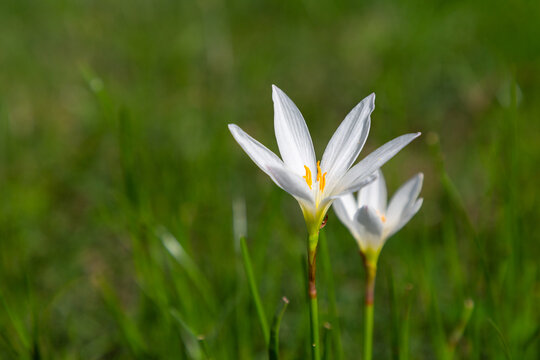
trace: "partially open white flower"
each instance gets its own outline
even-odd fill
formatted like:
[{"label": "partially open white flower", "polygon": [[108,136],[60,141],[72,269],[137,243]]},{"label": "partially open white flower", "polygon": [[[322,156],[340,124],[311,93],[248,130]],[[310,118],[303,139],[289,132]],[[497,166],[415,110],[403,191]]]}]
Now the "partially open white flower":
[{"label": "partially open white flower", "polygon": [[310,234],[316,233],[334,199],[338,196],[358,190],[375,179],[374,172],[421,133],[408,134],[398,137],[382,146],[351,168],[358,156],[368,136],[370,125],[370,115],[374,108],[375,94],[371,94],[359,103],[346,117],[332,137],[326,148],[321,161],[317,161],[309,131],[302,115],[296,106],[285,93],[273,85],[274,119],[275,134],[282,159],[246,133],[235,124],[229,124],[229,129],[236,140],[253,161],[281,188],[296,198],[300,205]]},{"label": "partially open white flower", "polygon": [[418,197],[421,190],[423,179],[423,174],[419,173],[404,184],[399,188],[387,207],[387,191],[383,173],[378,169],[376,180],[359,191],[357,199],[355,199],[352,193],[341,196],[334,202],[334,209],[338,217],[350,231],[356,240],[363,254],[369,257],[377,257],[386,240],[404,226],[420,209],[423,199]]}]

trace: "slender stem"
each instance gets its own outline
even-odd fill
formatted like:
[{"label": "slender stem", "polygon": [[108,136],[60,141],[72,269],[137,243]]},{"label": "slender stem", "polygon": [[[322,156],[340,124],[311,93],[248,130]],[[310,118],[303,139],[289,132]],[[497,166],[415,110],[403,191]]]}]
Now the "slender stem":
[{"label": "slender stem", "polygon": [[319,324],[318,319],[318,307],[316,285],[316,255],[318,239],[318,232],[309,236],[308,243],[308,292],[310,303],[311,340],[312,354],[312,360],[320,360]]},{"label": "slender stem", "polygon": [[376,258],[368,257],[361,253],[364,263],[366,274],[364,314],[364,360],[372,360],[373,333],[374,302],[374,293],[376,273]]}]

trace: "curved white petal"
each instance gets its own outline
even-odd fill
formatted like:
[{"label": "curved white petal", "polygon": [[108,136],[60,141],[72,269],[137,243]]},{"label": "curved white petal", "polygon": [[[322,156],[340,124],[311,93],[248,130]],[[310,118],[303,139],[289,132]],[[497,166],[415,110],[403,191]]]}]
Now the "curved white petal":
[{"label": "curved white petal", "polygon": [[361,234],[359,231],[359,226],[355,220],[355,216],[357,211],[356,202],[352,193],[349,193],[344,195],[337,198],[333,203],[334,212],[335,212],[338,218],[347,228],[351,233],[358,243],[361,248],[364,248],[362,243]]},{"label": "curved white petal", "polygon": [[422,187],[423,179],[423,174],[419,173],[404,184],[396,191],[390,202],[386,213],[387,221],[387,226],[392,234],[401,228],[415,214],[414,210],[416,206],[421,206],[422,201],[419,205],[417,199]]},{"label": "curved white petal", "polygon": [[343,177],[336,186],[337,190],[334,192],[351,192],[361,188],[364,181],[369,176],[399,152],[403,148],[420,135],[420,133],[413,133],[400,136],[388,142],[371,153],[361,161],[350,169]]},{"label": "curved white petal", "polygon": [[370,184],[377,179],[377,177],[376,173],[374,173],[369,175],[365,178],[360,181],[356,182],[354,187],[346,188],[344,189],[340,187],[334,188],[331,193],[332,194],[327,196],[332,199],[335,199],[345,194],[355,192],[366,186]]},{"label": "curved white petal", "polygon": [[315,207],[313,198],[313,194],[306,183],[301,177],[294,173],[284,166],[277,167],[269,167],[268,169],[269,173],[276,184],[281,188],[298,199],[301,199],[311,207]]},{"label": "curved white petal", "polygon": [[327,183],[331,183],[332,181],[340,178],[350,167],[355,161],[364,145],[368,135],[370,127],[370,116],[375,107],[375,94],[372,93],[351,110],[335,132],[328,144],[324,152],[321,163],[321,168],[323,172],[328,172],[327,179]]},{"label": "curved white petal", "polygon": [[[374,210],[367,206],[362,206],[357,212],[355,216],[355,222],[360,239],[365,247],[377,250],[384,244],[383,231],[384,228],[382,220]],[[365,248],[361,250],[365,250]]]},{"label": "curved white petal", "polygon": [[369,206],[377,211],[381,214],[385,214],[386,210],[387,198],[387,192],[385,180],[382,172],[380,169],[376,171],[377,175],[377,179],[376,180],[360,189],[358,193],[358,207],[365,206],[365,205]]},{"label": "curved white petal", "polygon": [[280,153],[284,162],[292,171],[301,176],[305,174],[304,165],[308,166],[312,172],[316,171],[316,159],[311,137],[309,131],[302,115],[299,110],[289,97],[284,92],[274,85],[272,85],[272,96],[274,104],[274,121],[275,133]]},{"label": "curved white petal", "polygon": [[229,128],[234,138],[253,161],[281,188],[295,197],[300,198],[310,203],[313,203],[313,196],[306,183],[301,177],[291,172],[277,156],[263,145],[243,131],[241,128],[234,124],[229,124]]},{"label": "curved white petal", "polygon": [[356,203],[353,194],[349,193],[339,197],[335,200],[333,204],[334,210],[336,214],[340,221],[346,225],[352,222],[355,214],[357,210]]},{"label": "curved white petal", "polygon": [[282,160],[270,150],[246,133],[240,127],[235,124],[229,124],[228,126],[230,131],[237,142],[247,154],[255,163],[258,166],[275,181],[274,177],[269,172],[268,167],[283,167],[284,165]]},{"label": "curved white petal", "polygon": [[414,205],[406,209],[406,211],[402,216],[400,222],[399,222],[391,228],[387,229],[388,235],[387,233],[386,237],[390,237],[406,225],[419,210],[421,207],[423,203],[423,199],[421,198],[414,203]]}]

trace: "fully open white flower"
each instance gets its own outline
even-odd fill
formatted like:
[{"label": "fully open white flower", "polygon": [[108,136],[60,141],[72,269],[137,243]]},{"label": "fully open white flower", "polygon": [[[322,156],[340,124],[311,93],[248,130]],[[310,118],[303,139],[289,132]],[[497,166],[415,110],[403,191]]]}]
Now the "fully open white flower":
[{"label": "fully open white flower", "polygon": [[421,133],[403,135],[383,145],[351,168],[358,156],[367,138],[370,127],[370,115],[374,109],[375,94],[371,94],[363,100],[349,113],[333,135],[325,150],[321,161],[317,161],[309,131],[302,115],[296,106],[286,94],[273,85],[274,119],[275,134],[282,159],[246,133],[235,124],[229,124],[229,129],[236,140],[253,161],[281,188],[296,198],[300,205],[310,234],[316,233],[334,199],[343,194],[358,190],[375,179],[374,172]]},{"label": "fully open white flower", "polygon": [[334,209],[338,217],[350,231],[356,240],[363,254],[369,257],[374,256],[376,259],[386,240],[404,226],[419,210],[423,202],[422,198],[418,199],[423,180],[423,174],[419,173],[404,184],[399,188],[387,207],[387,191],[383,173],[378,169],[376,180],[359,191],[357,199],[355,199],[352,193],[341,196],[334,203]]}]

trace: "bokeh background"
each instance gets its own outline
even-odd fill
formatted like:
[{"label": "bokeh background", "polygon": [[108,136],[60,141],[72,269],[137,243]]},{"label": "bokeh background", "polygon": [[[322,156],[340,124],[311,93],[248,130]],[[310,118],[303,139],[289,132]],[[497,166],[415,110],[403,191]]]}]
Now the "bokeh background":
[{"label": "bokeh background", "polygon": [[[226,124],[234,122],[276,152],[270,84],[277,84],[296,102],[308,123],[319,159],[330,136],[350,109],[371,92],[378,94],[370,136],[361,157],[399,134],[420,131],[424,134],[383,167],[391,192],[417,172],[425,173],[424,206],[417,216],[387,243],[380,258],[375,311],[375,359],[539,359],[540,311],[538,168],[540,161],[540,1],[351,1],[317,2],[221,0],[171,1],[4,0],[0,2],[0,358],[5,359],[265,359],[266,350],[242,264],[238,237],[245,232],[263,305],[270,320],[283,295],[291,300],[281,327],[281,352],[284,359],[307,359],[309,352],[309,330],[302,262],[307,232],[296,201],[277,187],[249,159],[231,137]],[[358,359],[361,348],[363,267],[354,241],[331,211],[320,252],[318,281],[322,322],[328,322],[332,329],[323,331],[330,359]],[[464,319],[472,299],[475,307],[466,326]]]}]

